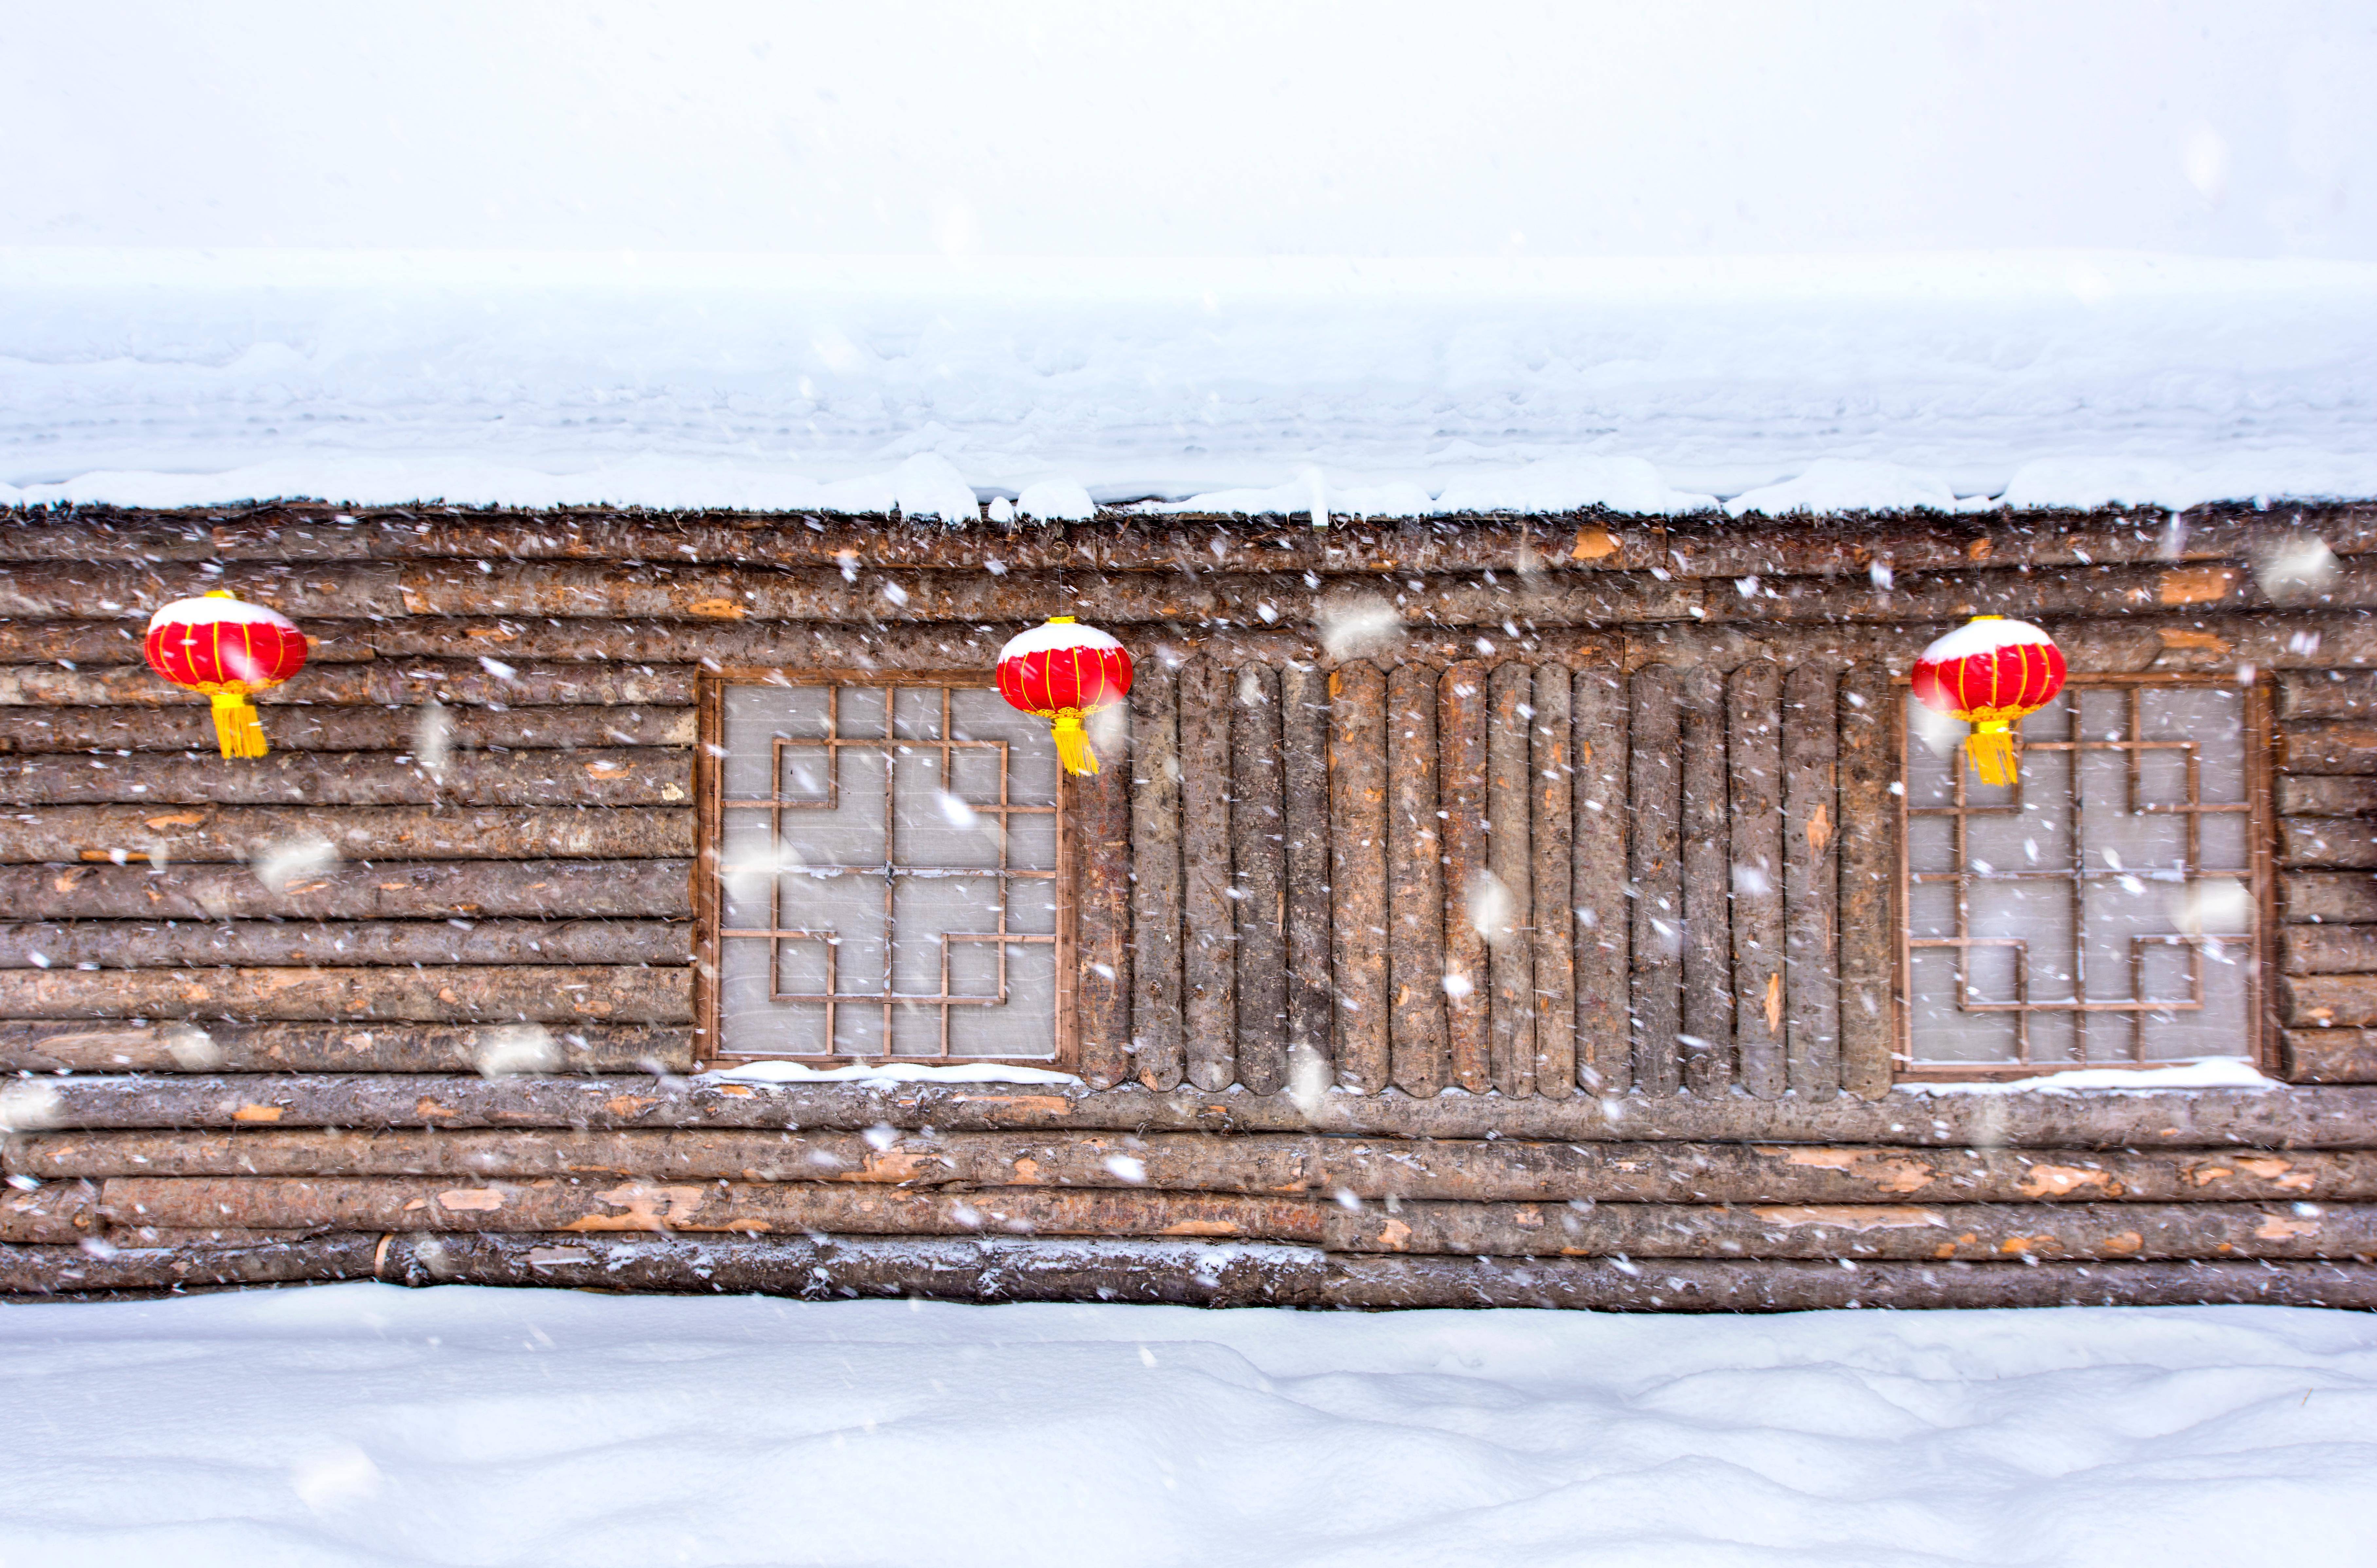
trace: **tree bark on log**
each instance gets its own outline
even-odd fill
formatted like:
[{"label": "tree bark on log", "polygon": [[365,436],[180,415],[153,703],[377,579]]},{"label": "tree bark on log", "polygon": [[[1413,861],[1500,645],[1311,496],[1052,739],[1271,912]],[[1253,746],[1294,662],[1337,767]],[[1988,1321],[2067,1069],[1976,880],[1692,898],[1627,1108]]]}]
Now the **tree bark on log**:
[{"label": "tree bark on log", "polygon": [[2377,923],[2377,877],[2353,872],[2294,872],[2280,878],[2283,918],[2294,922]]},{"label": "tree bark on log", "polygon": [[1230,673],[1215,660],[1200,657],[1182,665],[1178,678],[1181,840],[1184,878],[1182,908],[1187,1076],[1198,1087],[1221,1090],[1235,1081],[1236,1021],[1235,928],[1230,831]]},{"label": "tree bark on log", "polygon": [[1625,1094],[1632,1085],[1632,1045],[1629,1013],[1632,916],[1628,897],[1629,724],[1625,676],[1614,670],[1578,670],[1571,679],[1572,748],[1575,767],[1571,894],[1575,911],[1577,1015],[1580,1086],[1594,1094]]},{"label": "tree bark on log", "polygon": [[[447,747],[459,753],[484,748],[567,750],[608,747],[690,747],[696,739],[693,709],[681,707],[561,707],[493,709],[460,705],[437,711]],[[211,752],[218,744],[208,708],[187,703],[174,708],[72,708],[0,709],[0,755],[66,754],[96,750],[146,752]],[[271,715],[269,741],[277,758],[302,752],[419,752],[426,707],[419,705],[394,709],[280,707]]]},{"label": "tree bark on log", "polygon": [[2132,1203],[2365,1203],[2377,1199],[2377,1152],[1978,1149],[1687,1143],[1571,1144],[1515,1140],[1376,1140],[1298,1134],[919,1132],[887,1140],[881,1131],[340,1131],[261,1128],[227,1131],[116,1131],[17,1133],[0,1152],[8,1173],[53,1182],[125,1176],[472,1177],[514,1180],[583,1178],[878,1184],[914,1188],[1039,1187],[1476,1202],[1846,1204]]},{"label": "tree bark on log", "polygon": [[315,563],[452,559],[729,563],[794,567],[891,566],[1167,572],[1187,557],[1232,572],[1259,569],[1389,574],[1508,569],[1527,550],[1542,570],[1638,570],[1655,565],[1690,577],[1865,573],[1876,559],[1907,570],[2240,559],[2311,532],[2342,557],[2377,549],[2377,523],[2368,507],[2350,503],[2287,509],[2286,518],[2229,503],[2191,508],[2173,530],[2161,511],[2024,509],[1985,518],[1883,512],[1833,518],[1621,517],[1592,509],[1517,520],[1474,515],[1436,520],[1427,527],[1334,519],[1328,532],[1310,531],[1302,519],[1111,516],[1062,525],[943,527],[885,517],[811,516],[788,528],[782,514],[711,513],[662,517],[563,509],[429,518],[408,512],[333,516],[328,507],[277,502],[246,515],[105,509],[14,516],[0,540],[0,560],[125,564],[154,570],[175,563],[257,562],[300,570]]},{"label": "tree bark on log", "polygon": [[2349,719],[2377,715],[2377,672],[2346,669],[2283,674],[2277,680],[2278,713],[2282,720]]},{"label": "tree bark on log", "polygon": [[1520,1307],[1610,1311],[1797,1311],[1849,1309],[1974,1309],[2069,1306],[2150,1306],[2230,1303],[2366,1309],[2377,1308],[2377,1268],[2356,1263],[1863,1263],[1846,1270],[1831,1262],[1671,1260],[1647,1271],[1625,1261],[1533,1259],[1515,1264],[1487,1259],[1373,1255],[1331,1257],[1319,1294],[1326,1304],[1344,1309]]},{"label": "tree bark on log", "polygon": [[1133,761],[1128,747],[1129,724],[1120,727],[1126,744],[1118,750],[1109,745],[1099,773],[1071,781],[1073,820],[1081,868],[1075,911],[1077,929],[1076,1031],[1081,1075],[1093,1088],[1110,1088],[1129,1076],[1132,990],[1130,901],[1132,860],[1130,824]]},{"label": "tree bark on log", "polygon": [[1888,1093],[1893,1071],[1893,898],[1895,827],[1890,784],[1896,764],[1890,752],[1896,724],[1891,709],[1897,695],[1881,665],[1863,663],[1852,668],[1841,683],[1839,757],[1841,809],[1839,865],[1840,1033],[1842,1087],[1852,1095],[1872,1099]]},{"label": "tree bark on log", "polygon": [[304,919],[358,920],[569,916],[586,918],[688,918],[692,913],[687,859],[619,861],[526,861],[334,864],[316,873],[287,876],[269,885],[246,866],[52,865],[0,867],[0,907],[30,918],[68,920],[141,918],[214,921],[279,916]]},{"label": "tree bark on log", "polygon": [[1532,673],[1534,715],[1530,723],[1532,796],[1532,936],[1534,983],[1534,1057],[1528,1080],[1534,1093],[1561,1098],[1575,1093],[1578,1065],[1573,889],[1573,762],[1571,749],[1571,671],[1558,666],[1538,666]]},{"label": "tree bark on log", "polygon": [[690,961],[691,925],[684,922],[587,919],[583,920],[487,920],[459,927],[445,921],[306,923],[250,922],[172,924],[135,921],[24,922],[0,925],[0,969],[49,968],[149,969],[199,965],[345,967],[429,964],[685,964]]},{"label": "tree bark on log", "polygon": [[[2290,773],[2364,775],[2377,772],[2377,730],[2361,724],[2297,722],[2283,725],[2277,737],[2279,769]],[[2296,676],[2281,680],[2282,692]]]},{"label": "tree bark on log", "polygon": [[337,1020],[690,1023],[690,970],[634,965],[457,965],[418,969],[243,968],[112,971],[0,970],[0,1019],[111,1020],[126,1019]]},{"label": "tree bark on log", "polygon": [[1185,1067],[1181,914],[1182,875],[1177,676],[1155,659],[1135,676],[1132,704],[1132,863],[1133,867],[1131,1075],[1147,1089],[1166,1090],[1179,1084]]},{"label": "tree bark on log", "polygon": [[1236,873],[1232,904],[1236,926],[1236,1081],[1257,1093],[1276,1093],[1287,1085],[1289,979],[1286,924],[1286,834],[1283,798],[1279,672],[1263,665],[1247,665],[1236,672],[1230,712],[1230,755],[1232,760],[1231,853]]},{"label": "tree bark on log", "polygon": [[1439,681],[1438,719],[1444,853],[1443,914],[1448,1072],[1451,1083],[1474,1095],[1493,1087],[1490,1029],[1492,976],[1487,945],[1473,912],[1473,902],[1489,866],[1487,836],[1487,724],[1489,676],[1487,666],[1474,660],[1448,665]]},{"label": "tree bark on log", "polygon": [[1831,1099],[1839,1090],[1840,984],[1837,923],[1837,731],[1839,700],[1834,671],[1820,665],[1799,665],[1786,676],[1783,700],[1785,793],[1783,833],[1786,916],[1786,1079],[1792,1093],[1816,1099]]},{"label": "tree bark on log", "polygon": [[1514,660],[1492,667],[1487,679],[1487,847],[1491,881],[1473,917],[1483,923],[1492,984],[1489,1009],[1489,1064],[1495,1089],[1509,1098],[1535,1093],[1535,1035],[1533,871],[1536,862],[1531,833],[1533,671]]},{"label": "tree bark on log", "polygon": [[2311,817],[2279,819],[2278,864],[2288,868],[2377,868],[2377,830],[2365,821]]},{"label": "tree bark on log", "polygon": [[2275,979],[2283,1021],[2291,1027],[2310,1029],[2377,1026],[2377,976],[2359,974],[2330,974],[2303,976],[2281,976]]},{"label": "tree bark on log", "polygon": [[0,1022],[0,1070],[18,1072],[445,1073],[482,1071],[490,1076],[523,1073],[691,1072],[696,1070],[691,1032],[684,1026],[571,1023],[558,1030],[519,1024],[432,1024],[239,1023],[216,1021],[207,1023]]},{"label": "tree bark on log", "polygon": [[1911,1144],[1925,1147],[2377,1149],[2377,1088],[2301,1086],[2281,1093],[2252,1090],[2141,1091],[2108,1096],[2011,1089],[1992,1095],[1926,1095],[1880,1104],[1847,1096],[1826,1103],[1652,1096],[1508,1101],[1490,1096],[1329,1095],[1319,1098],[1133,1089],[1096,1092],[1045,1085],[754,1084],[622,1078],[196,1074],[185,1077],[73,1077],[22,1080],[0,1089],[0,1130],[239,1127],[259,1122],[286,1127],[579,1127],[936,1128],[946,1131],[1315,1131],[1351,1136],[1525,1139],[1590,1142],[1752,1141],[1757,1143]]},{"label": "tree bark on log", "polygon": [[1681,812],[1680,726],[1674,671],[1654,665],[1636,671],[1631,679],[1630,784],[1628,799],[1631,826],[1630,865],[1632,888],[1631,972],[1632,1076],[1635,1088],[1654,1096],[1673,1095],[1681,1084],[1678,1038],[1682,1030],[1681,994],[1684,910],[1680,835]]},{"label": "tree bark on log", "polygon": [[[433,698],[443,703],[509,708],[544,706],[687,706],[692,702],[695,664],[640,665],[603,662],[537,664],[409,658],[309,666],[286,683],[256,695],[266,711],[269,735],[280,709],[309,705],[418,707]],[[184,708],[195,700],[189,692],[162,681],[142,665],[68,670],[54,665],[0,665],[0,707]]]},{"label": "tree bark on log", "polygon": [[207,1287],[288,1284],[371,1278],[377,1237],[348,1235],[241,1243],[193,1244],[166,1247],[114,1246],[102,1255],[66,1246],[0,1246],[0,1296],[82,1296],[121,1291],[150,1292]]},{"label": "tree bark on log", "polygon": [[1358,1095],[1376,1095],[1389,1082],[1387,680],[1375,665],[1360,663],[1342,666],[1330,676],[1330,773],[1333,972],[1336,1001],[1332,1052],[1338,1084]]},{"label": "tree bark on log", "polygon": [[2377,974],[2377,926],[2317,925],[2287,925],[2279,929],[2279,945],[2282,969],[2289,975]]},{"label": "tree bark on log", "polygon": [[1735,1080],[1730,872],[1732,815],[1728,795],[1723,680],[1714,670],[1702,666],[1684,674],[1681,695],[1682,840],[1681,844],[1683,910],[1681,1046],[1685,1086],[1696,1095],[1721,1095]]},{"label": "tree bark on log", "polygon": [[1328,765],[1329,712],[1326,677],[1310,666],[1290,663],[1282,668],[1283,795],[1287,837],[1285,911],[1289,971],[1288,1038],[1291,1074],[1330,1059],[1334,1007],[1331,958],[1330,804]]},{"label": "tree bark on log", "polygon": [[1428,667],[1405,664],[1389,672],[1387,686],[1387,908],[1389,979],[1390,1076],[1407,1094],[1424,1097],[1439,1094],[1450,1073],[1442,983],[1445,971],[1436,699],[1437,673]]},{"label": "tree bark on log", "polygon": [[2377,1083],[2377,1031],[2344,1028],[2284,1031],[2283,1040],[2287,1077],[2294,1082],[2308,1083]]},{"label": "tree bark on log", "polygon": [[254,860],[268,869],[284,861],[297,866],[281,880],[314,880],[334,858],[381,860],[687,859],[693,855],[693,810],[686,808],[480,808],[358,807],[324,810],[305,807],[50,807],[0,817],[0,864],[77,862],[218,863]]},{"label": "tree bark on log", "polygon": [[453,752],[434,767],[407,755],[381,753],[290,753],[252,760],[234,769],[197,766],[181,758],[101,759],[55,757],[0,760],[0,803],[37,805],[137,804],[336,805],[660,806],[691,800],[690,750],[597,748],[579,751]]},{"label": "tree bark on log", "polygon": [[96,1235],[103,1227],[98,1190],[90,1184],[56,1182],[31,1191],[9,1190],[0,1193],[0,1242],[39,1245],[75,1245]]},{"label": "tree bark on log", "polygon": [[639,1179],[502,1183],[473,1178],[125,1178],[102,1184],[100,1211],[112,1224],[190,1228],[231,1223],[286,1229],[599,1233],[630,1231],[955,1236],[975,1233],[1069,1236],[1160,1236],[1240,1239],[1318,1240],[1321,1203],[1306,1199],[1220,1194],[1021,1188],[982,1189],[961,1193],[826,1183],[662,1182]]},{"label": "tree bark on log", "polygon": [[2300,817],[2349,817],[2377,811],[2377,779],[2331,776],[2282,776],[2276,780],[2275,805],[2280,814]]},{"label": "tree bark on log", "polygon": [[1772,663],[1758,660],[1737,668],[1727,679],[1726,737],[1730,834],[1734,1049],[1743,1089],[1759,1098],[1776,1098],[1787,1086],[1786,1009],[1785,862],[1782,839],[1782,671]]},{"label": "tree bark on log", "polygon": [[[1324,1217],[1324,1246],[1331,1251],[1446,1253],[1471,1256],[1588,1256],[1840,1259],[1992,1262],[2031,1257],[2072,1259],[2310,1259],[2377,1253],[2377,1204],[2334,1204],[2307,1218],[2291,1205],[2214,1203],[2011,1204],[1792,1204],[1744,1206],[1605,1203],[1593,1206],[1415,1203],[1394,1212],[1331,1208]],[[103,1188],[103,1204],[116,1214],[115,1180]]]}]

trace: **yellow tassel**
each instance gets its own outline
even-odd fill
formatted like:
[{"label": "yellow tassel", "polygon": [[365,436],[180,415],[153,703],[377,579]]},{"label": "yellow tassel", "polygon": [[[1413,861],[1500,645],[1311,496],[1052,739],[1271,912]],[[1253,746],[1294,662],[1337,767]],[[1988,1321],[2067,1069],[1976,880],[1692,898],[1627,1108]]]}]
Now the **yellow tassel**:
[{"label": "yellow tassel", "polygon": [[221,756],[227,759],[264,757],[269,752],[257,712],[245,696],[221,694],[211,697],[213,716]]},{"label": "yellow tassel", "polygon": [[1067,772],[1076,775],[1095,775],[1099,771],[1099,763],[1083,727],[1081,714],[1070,710],[1057,713],[1053,722],[1053,732],[1060,761]]},{"label": "yellow tassel", "polygon": [[1984,783],[1998,786],[2011,785],[2015,776],[2013,744],[2009,725],[2004,721],[1982,721],[1965,743],[1975,772]]}]

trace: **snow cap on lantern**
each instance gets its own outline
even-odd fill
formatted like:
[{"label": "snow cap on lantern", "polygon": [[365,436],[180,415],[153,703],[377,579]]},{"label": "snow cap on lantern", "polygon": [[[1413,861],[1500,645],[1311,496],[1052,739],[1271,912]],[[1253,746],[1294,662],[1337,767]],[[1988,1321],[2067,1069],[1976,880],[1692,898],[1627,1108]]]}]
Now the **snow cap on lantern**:
[{"label": "snow cap on lantern", "polygon": [[1060,760],[1069,773],[1095,774],[1100,768],[1081,722],[1091,713],[1123,700],[1130,689],[1133,662],[1118,640],[1102,630],[1078,623],[1073,616],[1053,616],[1044,625],[1015,636],[1002,648],[997,668],[997,689],[1016,709],[1050,720]]},{"label": "snow cap on lantern", "polygon": [[1980,616],[1930,643],[1917,659],[1911,682],[1915,696],[1928,707],[1975,724],[1965,747],[1977,773],[1986,783],[2002,786],[2014,781],[2012,726],[2053,700],[2064,683],[2067,669],[2063,655],[2046,631],[2027,623],[1994,616]]},{"label": "snow cap on lantern", "polygon": [[295,675],[307,660],[308,641],[290,620],[267,606],[248,604],[221,590],[166,604],[152,616],[142,647],[149,666],[165,681],[210,696],[221,753],[224,758],[260,758],[268,752],[257,713],[248,698]]}]

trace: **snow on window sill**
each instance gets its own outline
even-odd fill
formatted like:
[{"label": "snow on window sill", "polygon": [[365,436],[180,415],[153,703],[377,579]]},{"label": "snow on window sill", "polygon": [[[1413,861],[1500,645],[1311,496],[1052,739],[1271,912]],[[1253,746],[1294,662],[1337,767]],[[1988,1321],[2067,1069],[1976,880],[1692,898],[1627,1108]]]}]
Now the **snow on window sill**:
[{"label": "snow on window sill", "polygon": [[856,1063],[830,1069],[787,1060],[756,1060],[738,1067],[717,1070],[701,1075],[703,1081],[769,1084],[924,1083],[1005,1083],[1080,1086],[1082,1081],[1077,1076],[1049,1070],[996,1063]]},{"label": "snow on window sill", "polygon": [[2240,1058],[2211,1058],[2158,1068],[2140,1069],[2081,1069],[2011,1080],[1948,1082],[1903,1082],[1894,1086],[1900,1091],[1923,1094],[2000,1094],[2094,1090],[2137,1093],[2209,1088],[2271,1090],[2287,1086],[2260,1073],[2251,1063]]}]

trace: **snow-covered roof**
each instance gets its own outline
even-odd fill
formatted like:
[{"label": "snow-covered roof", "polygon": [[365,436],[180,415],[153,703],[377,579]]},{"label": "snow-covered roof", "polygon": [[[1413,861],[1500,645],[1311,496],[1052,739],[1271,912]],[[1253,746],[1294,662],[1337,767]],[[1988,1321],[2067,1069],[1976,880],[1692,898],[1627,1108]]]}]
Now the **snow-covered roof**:
[{"label": "snow-covered roof", "polygon": [[2086,254],[1642,261],[923,262],[743,257],[18,249],[0,252],[0,504],[67,500],[168,507],[298,495],[360,504],[639,505],[953,515],[1003,497],[1041,516],[1080,515],[1094,497],[1220,511],[1391,516],[1599,507],[1641,513],[2151,505],[2377,496],[2377,265]]}]

